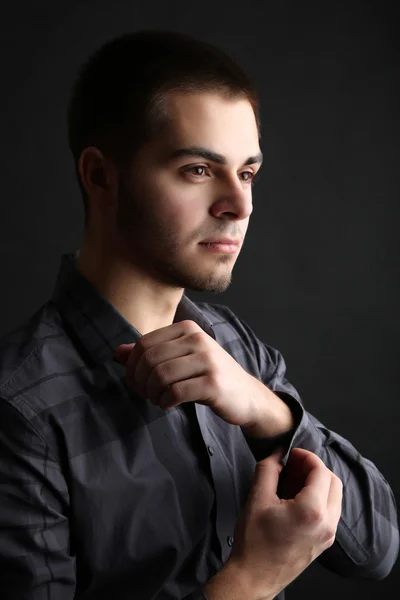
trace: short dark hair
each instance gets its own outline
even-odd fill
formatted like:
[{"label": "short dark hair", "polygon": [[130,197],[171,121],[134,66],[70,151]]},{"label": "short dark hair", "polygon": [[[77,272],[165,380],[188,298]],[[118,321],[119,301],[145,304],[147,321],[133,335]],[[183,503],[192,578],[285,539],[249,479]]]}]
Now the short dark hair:
[{"label": "short dark hair", "polygon": [[94,53],[82,67],[73,88],[68,108],[68,139],[75,163],[75,168],[84,203],[85,227],[88,223],[88,200],[78,172],[78,161],[83,150],[87,147],[93,145],[112,157],[121,166],[132,157],[141,146],[159,132],[163,115],[163,100],[166,94],[173,91],[194,92],[216,92],[233,99],[244,97],[248,99],[253,108],[258,128],[260,123],[258,94],[252,81],[244,71],[229,55],[210,44],[179,33],[159,31],[142,31],[124,35],[106,43]]}]

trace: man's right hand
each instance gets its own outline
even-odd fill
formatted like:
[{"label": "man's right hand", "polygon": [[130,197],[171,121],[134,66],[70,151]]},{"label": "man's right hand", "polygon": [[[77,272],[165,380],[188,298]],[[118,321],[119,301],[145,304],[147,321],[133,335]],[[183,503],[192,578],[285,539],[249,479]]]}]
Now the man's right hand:
[{"label": "man's right hand", "polygon": [[[278,455],[273,455],[257,463],[252,487],[244,510],[236,525],[234,543],[230,557],[224,567],[205,587],[205,592],[209,600],[270,600],[290,583],[318,556],[333,544],[341,512],[342,496],[342,483],[314,453],[303,449],[293,448],[279,482],[279,476],[282,470]],[[280,497],[277,493],[279,483]]]}]

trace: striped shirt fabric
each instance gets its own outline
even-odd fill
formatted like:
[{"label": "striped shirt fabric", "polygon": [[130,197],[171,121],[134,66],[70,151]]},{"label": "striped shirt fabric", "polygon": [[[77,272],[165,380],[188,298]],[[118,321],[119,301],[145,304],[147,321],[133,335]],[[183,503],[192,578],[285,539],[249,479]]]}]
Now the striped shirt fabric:
[{"label": "striped shirt fabric", "polygon": [[250,327],[225,306],[191,301],[184,293],[174,320],[192,319],[221,345],[245,369],[281,397],[292,409],[296,428],[277,439],[249,439],[241,428],[224,422],[207,406],[188,402],[166,412],[139,396],[126,381],[125,367],[114,358],[114,350],[122,343],[136,342],[141,334],[102,296],[76,268],[77,252],[63,255],[53,296],[21,326],[2,338],[0,346],[0,597],[4,600],[205,600],[202,586],[223,567],[231,552],[236,521],[245,505],[257,462],[270,454],[279,445],[285,445],[286,457],[294,445],[314,451],[343,482],[343,508],[335,543],[317,559],[327,568],[341,575],[380,579],[389,574],[398,554],[398,530],[395,501],[389,485],[373,463],[358,452],[349,441],[330,430],[305,410],[297,392],[286,378],[283,355],[257,338]]}]

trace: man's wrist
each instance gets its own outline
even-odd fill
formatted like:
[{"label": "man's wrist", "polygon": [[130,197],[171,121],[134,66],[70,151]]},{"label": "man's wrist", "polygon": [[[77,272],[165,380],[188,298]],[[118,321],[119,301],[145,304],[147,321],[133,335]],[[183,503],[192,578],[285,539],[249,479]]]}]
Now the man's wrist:
[{"label": "man's wrist", "polygon": [[[299,401],[293,396],[287,392],[277,390],[273,392],[287,407],[291,412],[291,417],[293,420],[294,426],[290,429],[280,434],[271,436],[269,431],[264,428],[258,430],[242,427],[242,431],[245,436],[248,445],[254,457],[257,462],[276,452],[280,452],[282,457],[282,465],[286,464],[288,456],[294,441],[296,435],[304,417],[304,409]],[[268,422],[268,416],[263,416],[263,423]],[[264,437],[259,437],[261,433]]]},{"label": "man's wrist", "polygon": [[242,569],[232,561],[228,561],[220,572],[208,581],[203,588],[206,600],[272,600],[276,597],[276,592],[262,593],[255,589],[251,582]]},{"label": "man's wrist", "polygon": [[296,420],[292,410],[289,405],[260,381],[254,378],[260,395],[256,404],[256,409],[253,421],[242,428],[246,436],[253,438],[271,438],[286,434],[294,429]]}]

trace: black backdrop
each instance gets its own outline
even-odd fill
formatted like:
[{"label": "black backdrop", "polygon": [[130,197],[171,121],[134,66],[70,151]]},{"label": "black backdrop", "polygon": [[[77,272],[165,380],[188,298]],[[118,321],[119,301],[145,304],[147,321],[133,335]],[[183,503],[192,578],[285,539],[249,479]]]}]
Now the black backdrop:
[{"label": "black backdrop", "polygon": [[[350,440],[366,456],[378,464],[399,499],[400,418],[399,337],[399,176],[398,161],[400,132],[398,15],[394,5],[380,1],[312,2],[187,2],[81,1],[23,1],[3,7],[0,22],[1,56],[1,176],[0,231],[1,259],[0,334],[8,332],[45,302],[52,290],[61,253],[80,247],[83,213],[66,140],[65,108],[73,76],[88,54],[107,39],[134,29],[155,28],[183,31],[220,45],[238,59],[258,83],[262,98],[263,150],[266,158],[262,177],[255,189],[255,208],[244,248],[236,266],[232,286],[221,296],[202,295],[203,299],[227,304],[251,325],[261,339],[281,350],[286,358],[289,378],[299,391],[309,411]],[[288,598],[320,599],[393,597],[400,593],[400,563],[383,583],[343,579],[314,564],[289,587]]]}]

